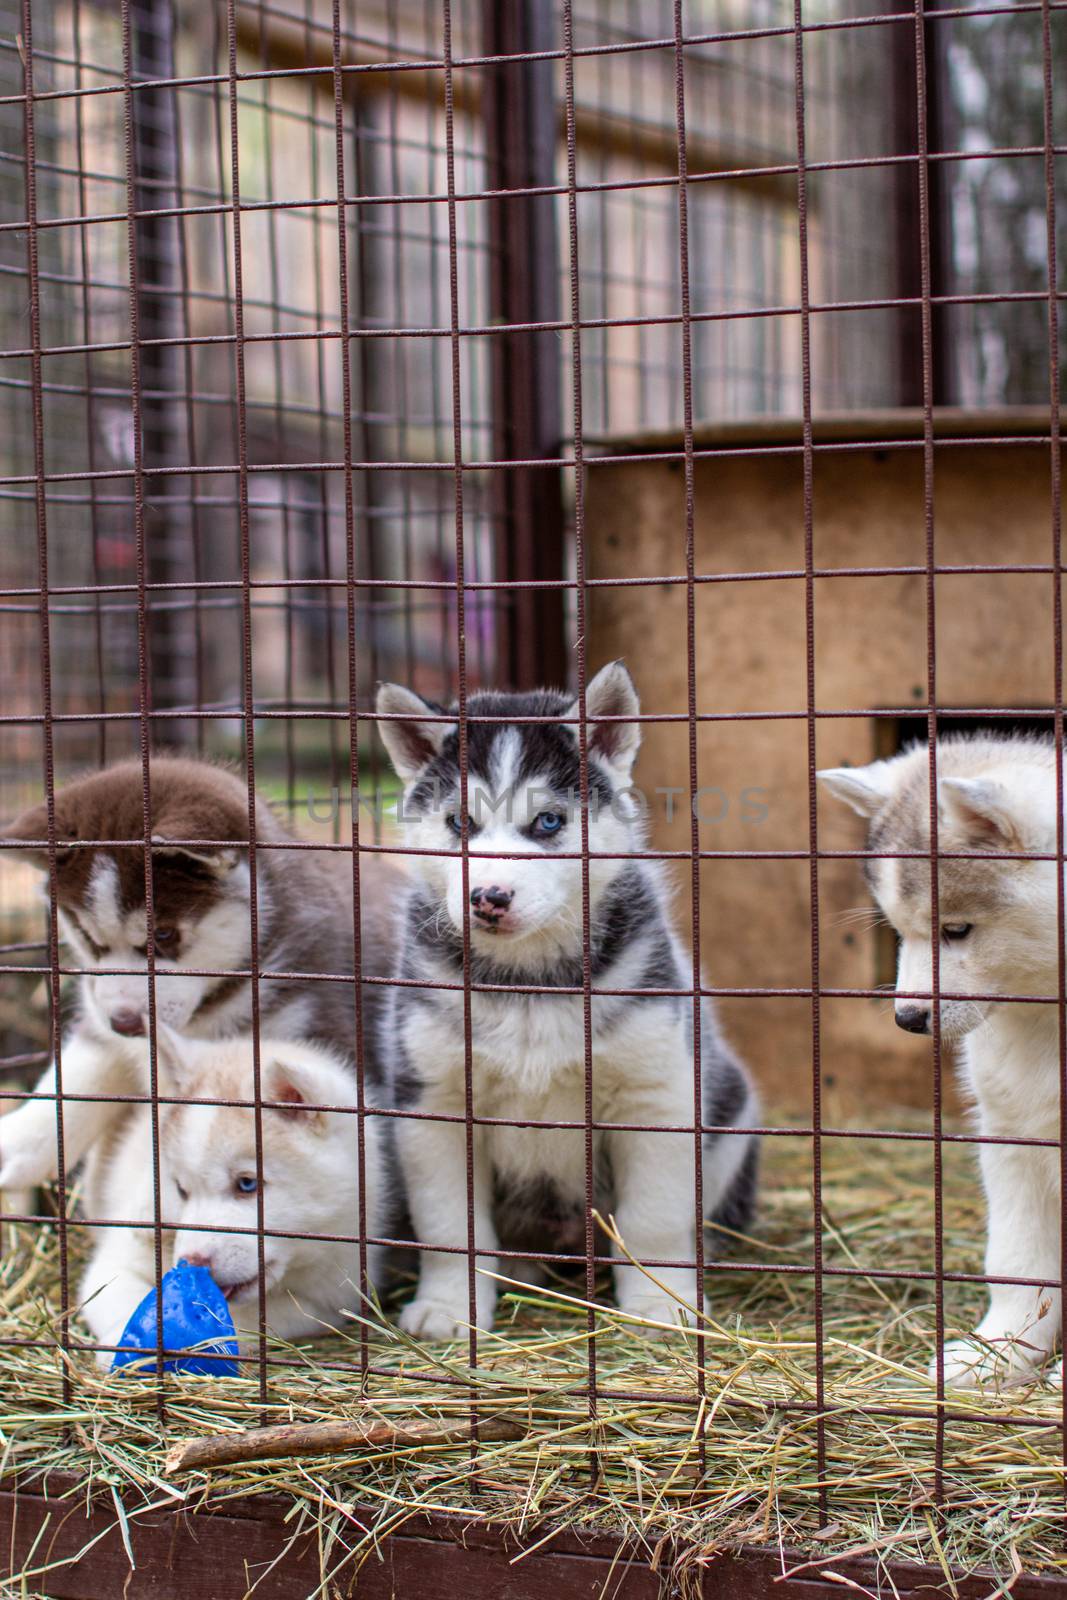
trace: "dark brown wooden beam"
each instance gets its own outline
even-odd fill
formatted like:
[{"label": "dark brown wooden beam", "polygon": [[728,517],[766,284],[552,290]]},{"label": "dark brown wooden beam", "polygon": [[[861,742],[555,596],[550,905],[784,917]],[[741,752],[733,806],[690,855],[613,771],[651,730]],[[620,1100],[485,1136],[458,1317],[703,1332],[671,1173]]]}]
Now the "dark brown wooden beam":
[{"label": "dark brown wooden beam", "polygon": [[[135,1564],[132,1571],[112,1498],[87,1498],[72,1479],[55,1477],[46,1489],[0,1492],[0,1579],[18,1582],[25,1570],[27,1590],[64,1600],[244,1600],[253,1583],[274,1563],[268,1582],[257,1591],[273,1600],[302,1600],[320,1584],[319,1543],[314,1529],[297,1538],[284,1520],[292,1505],[281,1497],[227,1502],[224,1509],[157,1511],[141,1517],[132,1499],[127,1501],[127,1531]],[[331,1551],[332,1595],[354,1594],[363,1600],[456,1600],[457,1594],[501,1600],[601,1600],[606,1593],[623,1600],[659,1600],[671,1592],[671,1550],[662,1551],[656,1572],[648,1549],[608,1534],[579,1535],[566,1529],[546,1541],[549,1526],[532,1527],[523,1538],[504,1528],[471,1519],[417,1514],[403,1523],[356,1567],[337,1540]],[[841,1600],[842,1579],[871,1593],[886,1590],[870,1557],[815,1557],[773,1548],[745,1547],[733,1553],[710,1551],[688,1566],[689,1594],[713,1600]],[[991,1572],[954,1575],[951,1589],[940,1568],[892,1562],[893,1581],[900,1600],[987,1600],[995,1581]],[[1011,1583],[1012,1600],[1067,1600],[1067,1579],[1023,1573]],[[351,1509],[353,1546],[380,1515],[379,1508],[358,1504]],[[50,1572],[36,1581],[28,1574],[48,1564]]]},{"label": "dark brown wooden beam", "polygon": [[[545,461],[545,466],[523,466],[493,475],[491,503],[496,520],[496,578],[521,584],[562,582],[567,575],[562,470],[555,460],[561,449],[562,411],[561,339],[557,333],[511,332],[491,339],[490,348],[495,455],[499,460]],[[557,131],[554,62],[530,61],[482,69],[488,188],[499,191],[541,187],[556,182]],[[554,321],[560,317],[559,254],[553,197],[520,195],[489,202],[490,272],[490,321],[508,325]],[[496,622],[499,680],[521,690],[544,684],[565,686],[569,677],[563,589],[525,587],[504,594]],[[483,50],[486,55],[514,55],[556,47],[555,18],[538,0],[483,0]]]}]

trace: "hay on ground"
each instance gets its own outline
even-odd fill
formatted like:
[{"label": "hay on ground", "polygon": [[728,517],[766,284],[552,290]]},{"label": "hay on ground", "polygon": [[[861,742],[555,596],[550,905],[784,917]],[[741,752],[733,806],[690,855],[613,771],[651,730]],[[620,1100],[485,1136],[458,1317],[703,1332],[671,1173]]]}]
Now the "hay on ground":
[{"label": "hay on ground", "polygon": [[[468,1370],[465,1345],[422,1347],[390,1327],[372,1333],[371,1371],[360,1386],[360,1328],[298,1347],[270,1347],[290,1362],[270,1367],[265,1407],[254,1370],[238,1378],[167,1377],[165,1424],[157,1421],[155,1381],[108,1376],[76,1345],[84,1330],[73,1320],[71,1354],[57,1349],[58,1250],[51,1226],[9,1232],[0,1271],[0,1431],[3,1469],[27,1487],[45,1473],[66,1471],[108,1495],[119,1490],[130,1514],[166,1503],[220,1506],[233,1497],[284,1494],[294,1501],[293,1534],[323,1524],[322,1549],[358,1558],[414,1511],[437,1511],[500,1521],[533,1540],[560,1523],[579,1529],[620,1530],[653,1552],[666,1541],[682,1570],[717,1550],[748,1542],[771,1543],[828,1561],[868,1547],[882,1561],[915,1560],[965,1570],[990,1566],[999,1574],[1066,1569],[1060,1392],[1047,1382],[1006,1393],[950,1394],[944,1426],[943,1511],[935,1512],[935,1387],[925,1374],[935,1339],[934,1284],[884,1274],[933,1271],[932,1148],[921,1142],[834,1138],[825,1140],[822,1331],[827,1520],[820,1512],[816,1351],[810,1139],[769,1138],[761,1219],[751,1239],[732,1241],[733,1257],[766,1270],[719,1269],[708,1278],[714,1319],[705,1342],[704,1397],[698,1401],[697,1344],[682,1331],[662,1339],[605,1307],[597,1313],[595,1419],[588,1404],[589,1339],[579,1280],[555,1280],[545,1295],[512,1286],[501,1303],[497,1331],[481,1340],[479,1367]],[[166,1450],[184,1439],[260,1424],[345,1418],[457,1422],[473,1402],[481,1413],[520,1421],[522,1437],[484,1443],[473,1462],[468,1444],[453,1442],[244,1463],[167,1478]],[[983,1239],[981,1204],[969,1146],[945,1146],[944,1263],[948,1272],[978,1273]],[[981,1286],[948,1284],[944,1300],[948,1335],[973,1328]],[[349,1515],[355,1502],[379,1510],[372,1534]]]}]

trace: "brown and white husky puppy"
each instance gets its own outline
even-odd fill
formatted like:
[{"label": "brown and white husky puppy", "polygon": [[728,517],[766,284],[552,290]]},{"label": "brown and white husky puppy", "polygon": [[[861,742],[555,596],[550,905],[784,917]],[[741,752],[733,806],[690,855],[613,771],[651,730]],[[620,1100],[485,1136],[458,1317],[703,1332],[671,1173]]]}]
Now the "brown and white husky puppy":
[{"label": "brown and white husky puppy", "polygon": [[[69,784],[55,794],[57,914],[61,934],[81,971],[76,1017],[62,1042],[65,1164],[72,1169],[121,1108],[105,1100],[67,1098],[145,1092],[143,1036],[148,1002],[146,894],[143,845],[143,811],[141,762],[125,761]],[[194,759],[155,755],[150,771],[156,1017],[192,1039],[221,1039],[245,1033],[251,1027],[253,1005],[248,802],[244,782],[225,768]],[[319,1042],[351,1058],[355,1050],[356,985],[313,976],[354,972],[351,877],[348,861],[305,849],[270,848],[295,842],[295,836],[261,799],[255,809],[258,966],[263,972],[294,973],[294,979],[264,978],[258,984],[262,1033]],[[40,1096],[0,1120],[0,1187],[12,1190],[52,1181],[58,1172],[54,1063],[36,1086]],[[367,870],[367,892],[362,898],[362,947],[368,976],[388,972],[394,875],[376,860]],[[2,829],[3,839],[28,842],[18,853],[47,871],[47,813],[42,803]],[[375,1015],[381,992],[365,985],[365,1078],[370,1089],[378,1080]]]}]

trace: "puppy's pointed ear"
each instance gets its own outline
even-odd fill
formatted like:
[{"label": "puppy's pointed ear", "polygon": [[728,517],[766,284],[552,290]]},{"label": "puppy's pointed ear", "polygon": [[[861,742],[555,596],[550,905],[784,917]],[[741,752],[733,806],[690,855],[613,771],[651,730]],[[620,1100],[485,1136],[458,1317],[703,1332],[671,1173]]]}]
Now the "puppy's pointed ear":
[{"label": "puppy's pointed ear", "polygon": [[263,1077],[263,1099],[268,1102],[278,1102],[281,1108],[280,1114],[288,1118],[301,1118],[305,1126],[316,1129],[324,1125],[325,1113],[307,1107],[331,1102],[333,1097],[327,1084],[320,1083],[315,1071],[303,1063],[292,1060],[273,1058],[267,1064]]},{"label": "puppy's pointed ear", "polygon": [[438,753],[451,729],[448,723],[422,720],[428,716],[444,715],[442,707],[424,700],[410,689],[394,683],[384,683],[379,686],[376,699],[379,732],[397,774],[404,783],[412,782]]},{"label": "puppy's pointed ear", "polygon": [[889,797],[892,787],[890,763],[886,761],[877,761],[866,766],[857,768],[845,767],[819,770],[816,775],[827,791],[847,804],[862,816],[870,818],[878,812]]},{"label": "puppy's pointed ear", "polygon": [[241,858],[241,851],[234,847],[211,848],[206,846],[202,849],[171,840],[156,832],[152,836],[152,856],[188,861],[204,868],[222,879],[233,870]]},{"label": "puppy's pointed ear", "polygon": [[[246,857],[249,832],[248,800],[243,781],[235,782],[233,776],[189,763],[169,759],[154,761],[151,773],[152,835],[153,856],[224,878]],[[137,814],[141,809],[141,776],[138,770],[127,769]],[[215,841],[200,847],[198,840]]]},{"label": "puppy's pointed ear", "polygon": [[[47,805],[43,802],[29,808],[9,823],[0,828],[0,838],[20,844],[18,848],[0,851],[0,859],[12,858],[24,861],[44,871],[48,870],[49,860],[47,847],[40,842],[47,839],[48,829]],[[72,830],[58,803],[55,812],[57,848],[56,855],[58,867],[72,859],[74,852],[65,846],[64,841],[77,837],[77,829]],[[37,841],[23,847],[20,841]]]},{"label": "puppy's pointed ear", "polygon": [[[622,661],[616,660],[603,667],[588,684],[586,690],[586,714],[589,719],[605,717],[637,717],[640,712],[640,702],[632,677]],[[605,764],[621,777],[629,777],[641,742],[641,727],[639,722],[602,722],[598,724],[589,721],[587,747],[590,758]],[[576,718],[579,714],[579,703],[576,698],[566,713],[568,717]]]},{"label": "puppy's pointed ear", "polygon": [[959,829],[967,843],[979,849],[1016,850],[1023,845],[1009,792],[1001,783],[987,779],[943,778],[938,782],[938,811],[941,822]]},{"label": "puppy's pointed ear", "polygon": [[[179,1093],[183,1092],[183,1085],[188,1082],[192,1069],[192,1058],[197,1048],[196,1042],[186,1040],[167,1024],[157,1017],[155,1027],[156,1051],[157,1066],[161,1081],[169,1088]],[[147,1062],[148,1054],[147,1041],[145,1041],[145,1057]]]}]

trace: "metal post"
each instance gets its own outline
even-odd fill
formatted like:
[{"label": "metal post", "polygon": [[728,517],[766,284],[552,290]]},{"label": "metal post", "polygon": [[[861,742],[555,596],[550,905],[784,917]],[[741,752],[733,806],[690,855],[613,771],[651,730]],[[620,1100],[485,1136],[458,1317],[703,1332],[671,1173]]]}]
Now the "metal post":
[{"label": "metal post", "polygon": [[[508,582],[561,584],[566,575],[562,473],[556,464],[562,431],[560,337],[557,332],[513,333],[492,338],[492,409],[496,458],[547,463],[495,472],[497,579]],[[484,115],[489,187],[494,190],[518,190],[554,184],[557,132],[554,62],[529,60],[484,69]],[[547,195],[490,200],[490,312],[493,322],[511,324],[556,321],[559,316],[559,268],[554,199]],[[518,688],[566,683],[569,675],[563,588],[518,588],[503,596],[498,619],[498,677]],[[483,0],[483,47],[486,54],[502,56],[552,49],[556,43],[554,9],[536,0]]]},{"label": "metal post", "polygon": [[[150,342],[180,336],[179,218],[141,215],[135,225],[142,382],[142,457],[146,474],[145,536],[148,584],[175,583],[192,573],[189,539],[191,516],[182,516],[178,481],[154,475],[152,470],[188,460],[181,399],[182,385],[179,348]],[[180,205],[176,122],[172,89],[154,86],[134,91],[136,208],[140,214]],[[197,704],[192,609],[180,604],[178,594],[150,590],[148,640],[154,709]],[[134,83],[174,77],[174,17],[168,0],[138,0],[130,10]],[[169,745],[193,742],[194,724],[170,719],[155,731],[156,739]],[[195,478],[180,493],[196,494]]]},{"label": "metal post", "polygon": [[[896,151],[909,159],[898,166],[895,190],[897,269],[897,294],[919,301],[921,282],[917,159],[918,139],[915,90],[917,69],[913,31],[905,21],[893,26],[894,118]],[[928,148],[932,153],[945,148],[944,76],[947,69],[943,39],[944,25],[928,18],[924,22]],[[935,297],[946,292],[951,264],[950,226],[943,163],[933,162],[929,166],[930,248],[931,288]],[[919,309],[899,311],[897,404],[919,408],[923,397],[923,357],[919,327]],[[956,375],[949,354],[947,307],[931,305],[932,365],[935,404],[952,403]],[[912,0],[898,0],[893,9],[909,18],[915,14]]]},{"label": "metal post", "polygon": [[[946,24],[927,16],[925,27],[926,88],[928,147],[932,154],[954,147],[949,142],[949,114],[947,100],[948,65]],[[931,292],[935,298],[950,292],[952,285],[952,238],[949,191],[949,172],[945,162],[934,161],[929,164],[930,260]],[[951,350],[948,307],[935,303],[931,307],[933,401],[935,405],[949,405],[955,398],[957,376]],[[937,11],[939,0],[931,0],[929,11]]]}]

